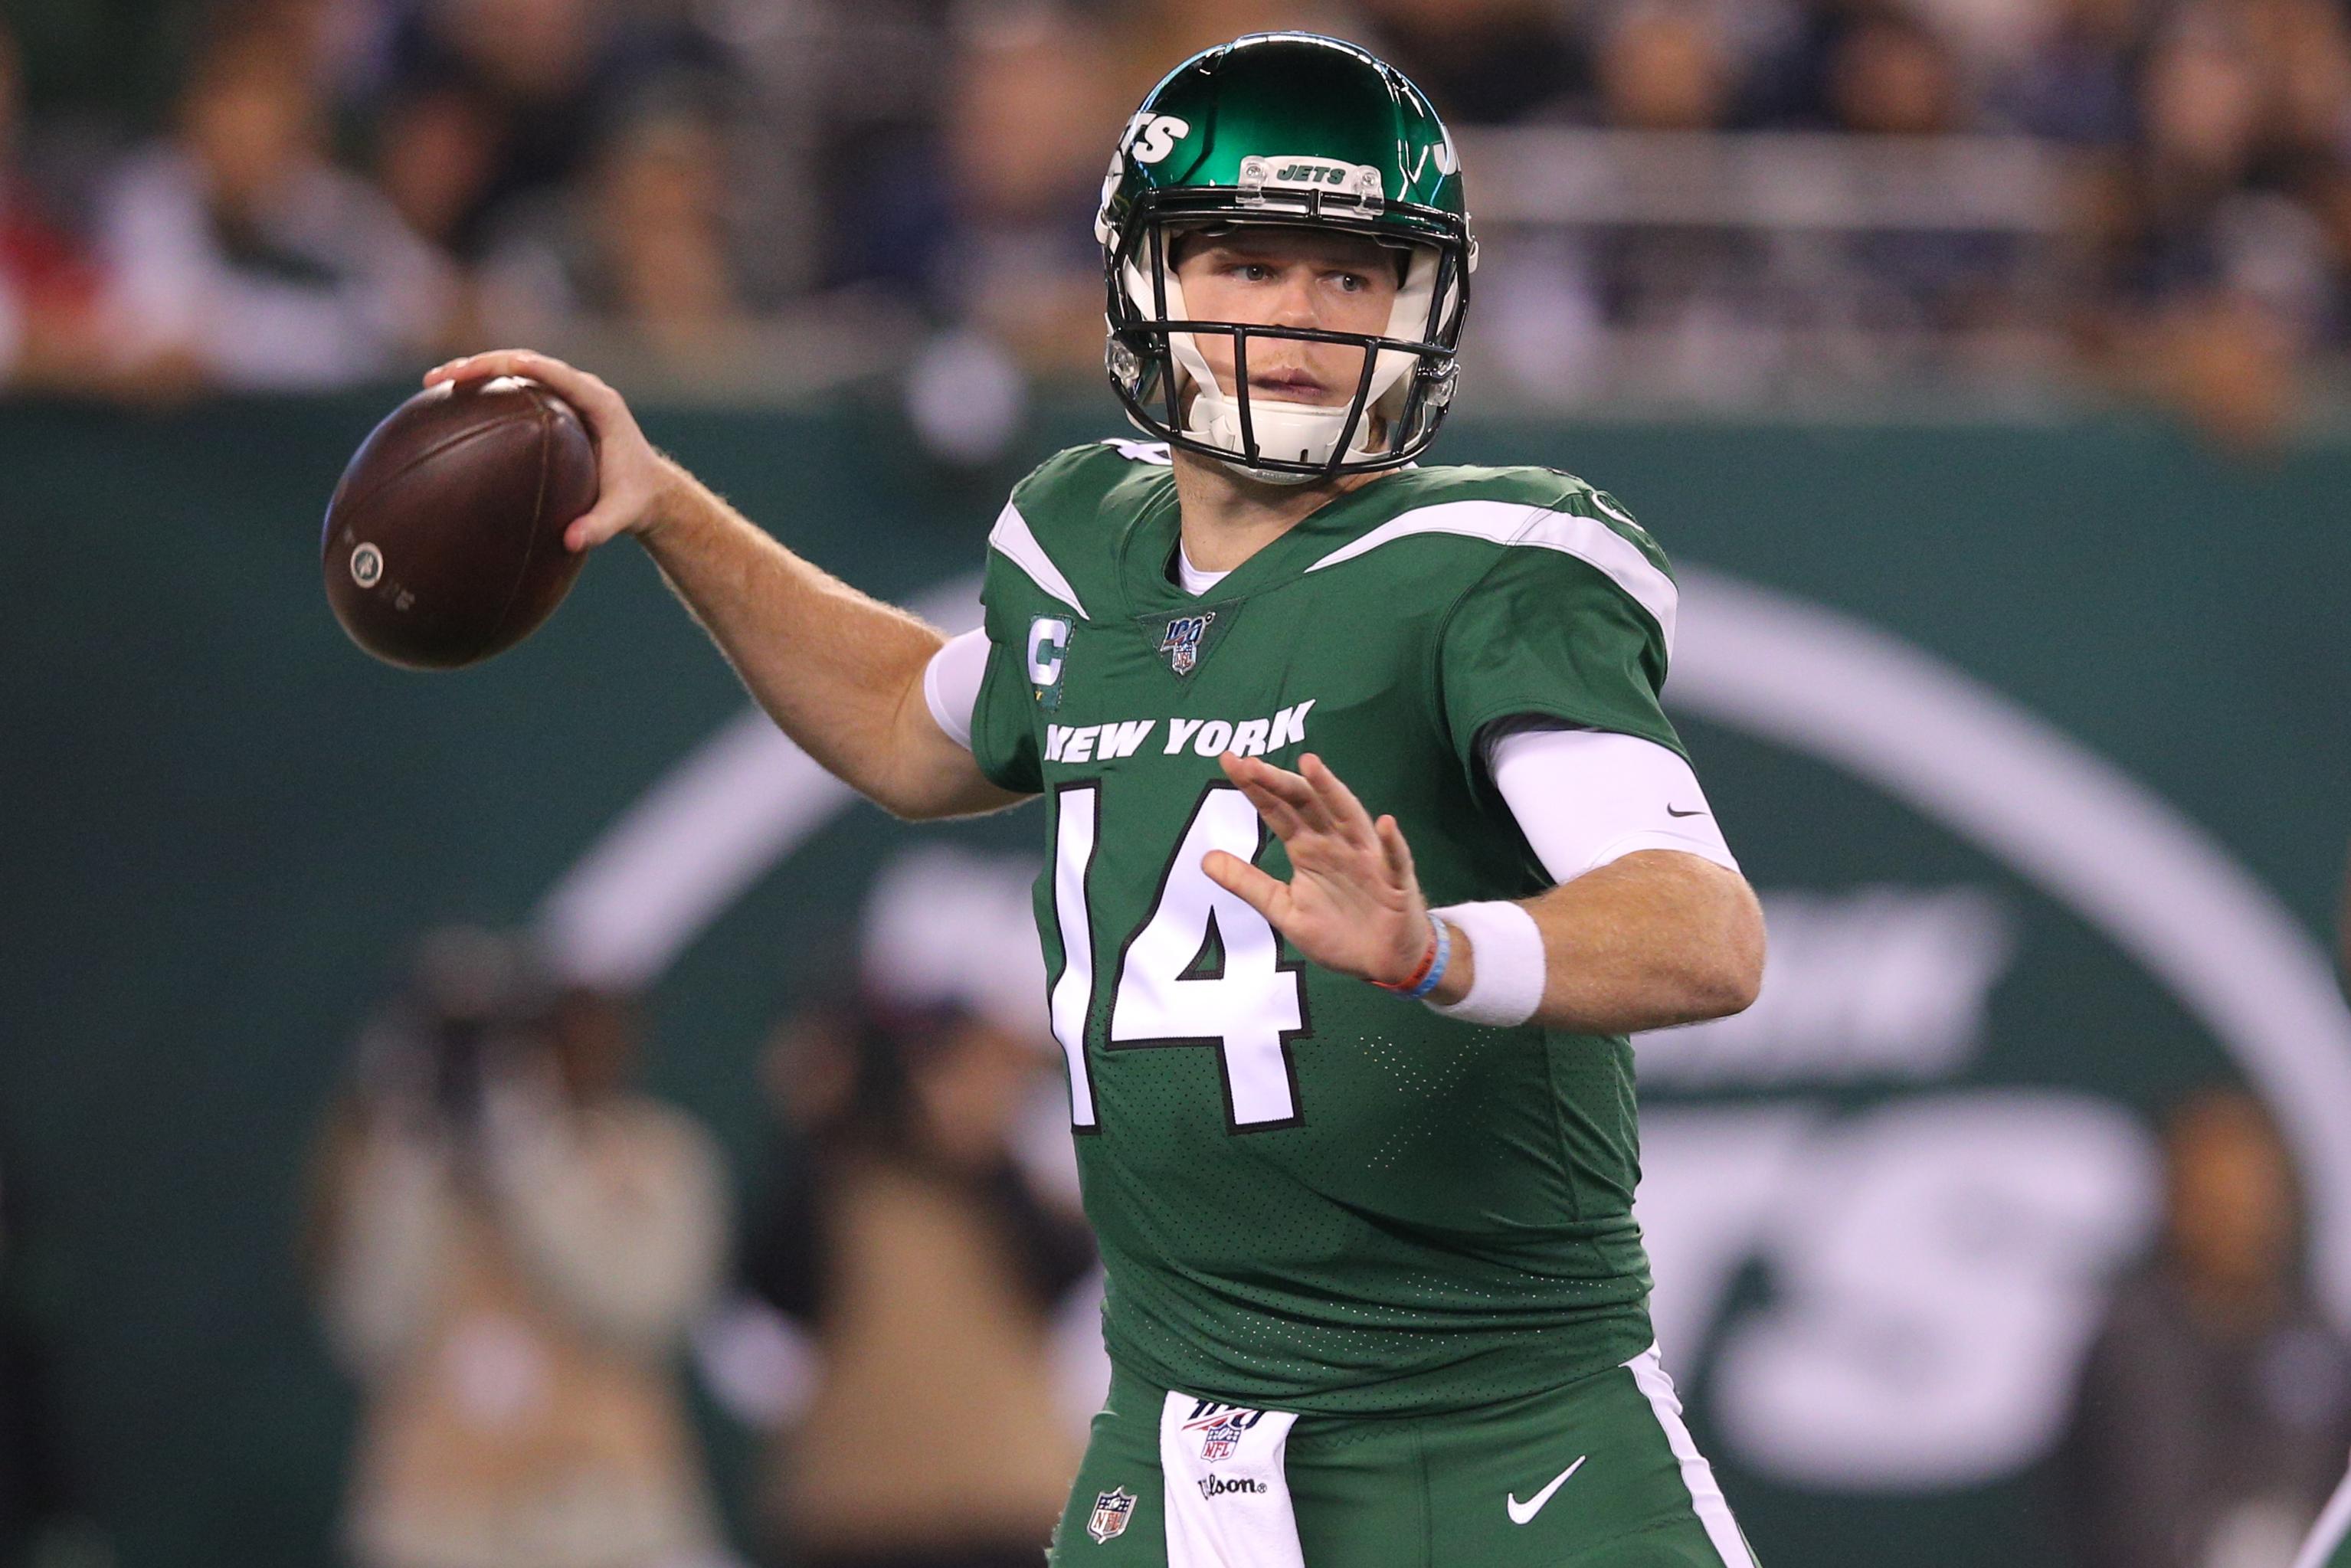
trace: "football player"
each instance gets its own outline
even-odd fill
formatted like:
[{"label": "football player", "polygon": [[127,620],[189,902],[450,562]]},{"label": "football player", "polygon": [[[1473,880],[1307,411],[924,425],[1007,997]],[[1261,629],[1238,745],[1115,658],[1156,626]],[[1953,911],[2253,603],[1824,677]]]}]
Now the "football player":
[{"label": "football player", "polygon": [[1608,494],[1547,468],[1416,467],[1448,407],[1476,254],[1454,145],[1423,94],[1391,67],[1343,41],[1286,33],[1246,37],[1186,62],[1152,91],[1117,141],[1100,209],[1113,387],[1144,435],[1061,452],[1016,487],[987,540],[984,629],[952,640],[799,560],[650,446],[608,385],[541,355],[497,351],[444,365],[427,379],[536,376],[577,404],[601,440],[602,498],[569,533],[574,549],[635,533],[778,724],[826,768],[904,818],[952,817],[1043,797],[1049,863],[1035,894],[1085,1193],[1109,1275],[1103,1329],[1115,1374],[1054,1544],[1053,1562],[1203,1568],[1421,1568],[1429,1564],[1748,1567],[1750,1554],[1683,1421],[1645,1311],[1650,1279],[1631,1208],[1637,1172],[1631,1032],[1738,1011],[1761,983],[1761,917],[1658,701],[1676,628],[1677,588],[1658,546]]}]

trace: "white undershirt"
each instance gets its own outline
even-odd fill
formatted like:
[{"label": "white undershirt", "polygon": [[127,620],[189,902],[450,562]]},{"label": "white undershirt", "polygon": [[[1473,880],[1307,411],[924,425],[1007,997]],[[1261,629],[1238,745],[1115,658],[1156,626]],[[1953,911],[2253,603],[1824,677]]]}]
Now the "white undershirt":
[{"label": "white undershirt", "polygon": [[1177,568],[1179,584],[1185,592],[1196,597],[1206,592],[1229,575],[1229,570],[1208,571],[1196,568],[1190,559],[1187,551],[1179,539]]},{"label": "white undershirt", "polygon": [[[1688,763],[1670,748],[1636,737],[1534,720],[1488,736],[1483,747],[1489,772],[1520,830],[1554,882],[1563,883],[1639,850],[1665,849],[1688,852],[1735,872],[1738,868]],[[925,668],[925,693],[930,713],[945,735],[969,750],[972,719],[985,674],[990,645],[982,629],[949,640]],[[1196,573],[1179,559],[1187,591],[1200,592],[1225,574]]]}]

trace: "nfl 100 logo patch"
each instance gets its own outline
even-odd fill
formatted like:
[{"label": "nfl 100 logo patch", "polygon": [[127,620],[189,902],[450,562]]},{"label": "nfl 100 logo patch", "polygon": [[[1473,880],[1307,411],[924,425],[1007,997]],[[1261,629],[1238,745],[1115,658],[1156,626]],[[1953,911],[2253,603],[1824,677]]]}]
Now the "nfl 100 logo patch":
[{"label": "nfl 100 logo patch", "polygon": [[1239,1446],[1243,1434],[1264,1418],[1261,1411],[1225,1406],[1205,1400],[1199,1402],[1182,1429],[1200,1436],[1203,1460],[1212,1462],[1229,1460]]},{"label": "nfl 100 logo patch", "polygon": [[1126,1527],[1137,1498],[1122,1487],[1098,1494],[1087,1527],[1089,1535],[1098,1543],[1103,1543],[1122,1533]]},{"label": "nfl 100 logo patch", "polygon": [[1179,676],[1190,674],[1197,666],[1204,635],[1216,618],[1215,612],[1207,612],[1170,619],[1158,651],[1168,655],[1174,672]]}]

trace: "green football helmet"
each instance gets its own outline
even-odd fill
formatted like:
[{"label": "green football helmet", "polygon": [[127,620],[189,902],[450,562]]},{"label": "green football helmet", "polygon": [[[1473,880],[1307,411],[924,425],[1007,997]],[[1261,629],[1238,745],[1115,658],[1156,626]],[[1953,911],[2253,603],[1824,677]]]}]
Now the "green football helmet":
[{"label": "green football helmet", "polygon": [[[1105,178],[1095,229],[1105,257],[1109,376],[1132,422],[1170,445],[1218,458],[1259,478],[1292,483],[1401,466],[1426,449],[1455,393],[1458,348],[1476,257],[1453,141],[1426,96],[1399,72],[1356,46],[1312,33],[1256,34],[1208,50],[1180,65],[1148,94],[1123,133]],[[1242,225],[1301,227],[1367,236],[1399,252],[1401,284],[1386,332],[1374,335],[1191,319],[1169,254],[1176,235]],[[1360,345],[1364,364],[1350,402],[1332,406],[1250,395],[1248,367],[1251,342],[1280,339]],[[1233,341],[1236,385],[1221,386],[1196,344],[1201,333],[1227,334]]]}]

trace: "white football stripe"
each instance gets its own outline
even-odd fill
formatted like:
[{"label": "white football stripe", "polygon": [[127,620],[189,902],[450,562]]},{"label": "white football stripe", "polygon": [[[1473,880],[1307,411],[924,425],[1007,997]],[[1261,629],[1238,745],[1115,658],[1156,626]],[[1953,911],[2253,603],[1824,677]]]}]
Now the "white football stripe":
[{"label": "white football stripe", "polygon": [[1639,549],[1600,520],[1544,507],[1490,501],[1461,501],[1438,504],[1405,512],[1313,562],[1306,570],[1317,570],[1350,560],[1399,538],[1427,534],[1449,534],[1480,538],[1495,543],[1550,549],[1579,559],[1605,574],[1639,604],[1657,624],[1670,657],[1675,632],[1678,594],[1673,580]]},{"label": "white football stripe", "polygon": [[988,536],[988,544],[1023,571],[1040,590],[1074,610],[1081,618],[1087,614],[1071,585],[1052,562],[1015,506],[1008,501]]},{"label": "white football stripe", "polygon": [[1706,1460],[1700,1453],[1681,1417],[1681,1406],[1669,1375],[1664,1372],[1656,1345],[1625,1364],[1662,1427],[1708,1540],[1726,1568],[1756,1568],[1756,1563]]}]

